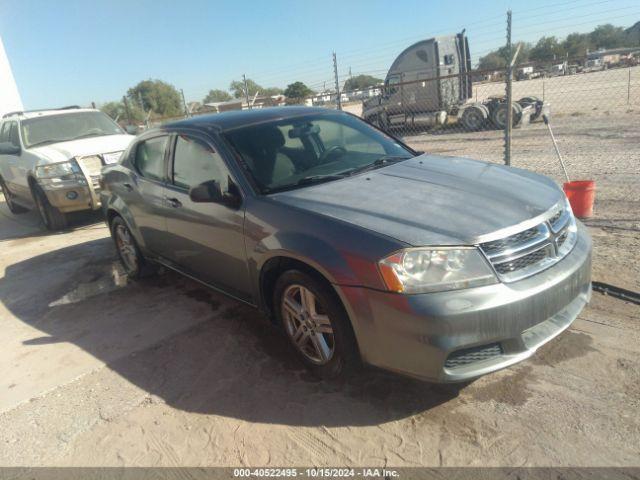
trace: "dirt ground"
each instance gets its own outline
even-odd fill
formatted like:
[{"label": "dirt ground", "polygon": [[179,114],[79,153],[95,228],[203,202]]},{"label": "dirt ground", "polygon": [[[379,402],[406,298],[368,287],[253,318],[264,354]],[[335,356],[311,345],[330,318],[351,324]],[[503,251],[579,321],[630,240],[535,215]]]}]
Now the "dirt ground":
[{"label": "dirt ground", "polygon": [[[294,358],[283,338],[254,311],[171,272],[130,285],[122,281],[107,230],[96,218],[83,219],[72,231],[56,234],[43,233],[33,213],[14,218],[0,202],[0,327],[3,337],[0,364],[0,465],[7,466],[435,466],[638,466],[640,460],[640,308],[597,293],[572,327],[524,363],[460,386],[427,385],[370,369],[342,384],[321,383],[310,376]],[[596,240],[597,275],[606,268],[606,248],[626,241],[627,231],[609,230],[599,225],[590,228]],[[603,202],[598,211],[636,217],[638,210],[619,210]]]}]

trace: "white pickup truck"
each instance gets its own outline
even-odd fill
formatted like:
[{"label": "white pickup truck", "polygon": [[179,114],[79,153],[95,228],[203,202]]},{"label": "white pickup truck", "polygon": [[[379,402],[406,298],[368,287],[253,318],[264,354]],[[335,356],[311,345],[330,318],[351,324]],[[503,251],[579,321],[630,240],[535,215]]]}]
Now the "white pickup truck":
[{"label": "white pickup truck", "polygon": [[100,207],[99,180],[102,166],[115,163],[134,137],[125,133],[112,119],[98,110],[69,107],[62,109],[7,113],[0,121],[0,184],[8,207],[15,215],[36,207],[45,226],[52,231],[67,227],[68,213],[83,210],[95,210]]}]

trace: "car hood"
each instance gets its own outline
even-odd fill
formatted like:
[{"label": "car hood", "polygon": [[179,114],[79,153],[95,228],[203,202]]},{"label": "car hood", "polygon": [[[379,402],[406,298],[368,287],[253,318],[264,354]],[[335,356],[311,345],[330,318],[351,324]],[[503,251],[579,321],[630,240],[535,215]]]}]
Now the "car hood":
[{"label": "car hood", "polygon": [[97,137],[92,137],[69,141],[46,145],[29,149],[29,151],[39,156],[46,163],[51,163],[65,161],[75,157],[92,155],[122,151],[126,149],[130,143],[135,137],[131,135],[121,134],[116,135],[109,135]]},{"label": "car hood", "polygon": [[564,201],[562,192],[552,180],[525,170],[462,158],[422,155],[412,159],[344,179],[271,195],[274,200],[341,220],[396,239],[410,245],[463,245],[474,244],[503,236],[515,226],[526,228],[541,221],[541,217],[557,204]]}]

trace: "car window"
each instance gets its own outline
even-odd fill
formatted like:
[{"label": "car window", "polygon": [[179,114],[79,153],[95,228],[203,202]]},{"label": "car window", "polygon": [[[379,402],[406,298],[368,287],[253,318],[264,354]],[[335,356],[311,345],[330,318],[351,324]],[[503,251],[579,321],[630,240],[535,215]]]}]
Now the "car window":
[{"label": "car window", "polygon": [[160,181],[164,179],[164,158],[166,149],[168,142],[168,136],[160,136],[142,142],[137,146],[135,160],[135,164],[141,175],[147,178]]},{"label": "car window", "polygon": [[9,122],[4,122],[4,123],[0,125],[0,143],[7,142],[8,142]]},{"label": "car window", "polygon": [[17,122],[14,121],[9,123],[8,139],[7,141],[18,148],[20,146],[20,142],[18,132],[18,127]]},{"label": "car window", "polygon": [[218,182],[223,192],[228,190],[228,174],[222,158],[205,142],[195,138],[185,135],[178,135],[176,141],[173,166],[173,184],[182,188],[188,189],[207,181],[214,180]]},{"label": "car window", "polygon": [[324,146],[325,150],[334,147],[339,147],[348,148],[350,152],[373,153],[383,155],[386,153],[382,143],[347,125],[331,121],[317,120],[314,124],[320,128],[321,135],[320,138]]}]

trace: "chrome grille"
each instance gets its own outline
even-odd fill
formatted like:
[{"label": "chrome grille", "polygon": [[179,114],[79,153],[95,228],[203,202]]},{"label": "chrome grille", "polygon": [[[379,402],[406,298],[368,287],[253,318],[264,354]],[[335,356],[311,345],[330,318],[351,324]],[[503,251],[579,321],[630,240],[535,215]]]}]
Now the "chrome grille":
[{"label": "chrome grille", "polygon": [[503,238],[480,244],[480,247],[491,263],[501,280],[505,282],[515,281],[537,273],[553,265],[567,254],[573,247],[577,238],[574,222],[570,210],[562,209],[552,215],[548,220],[533,227]]},{"label": "chrome grille", "polygon": [[81,158],[78,161],[89,176],[99,178],[103,164],[101,159],[97,156],[91,156],[87,157]]},{"label": "chrome grille", "polygon": [[501,346],[498,342],[493,344],[485,345],[456,351],[449,355],[449,356],[445,362],[445,367],[451,369],[486,360],[502,355],[503,351]]}]

